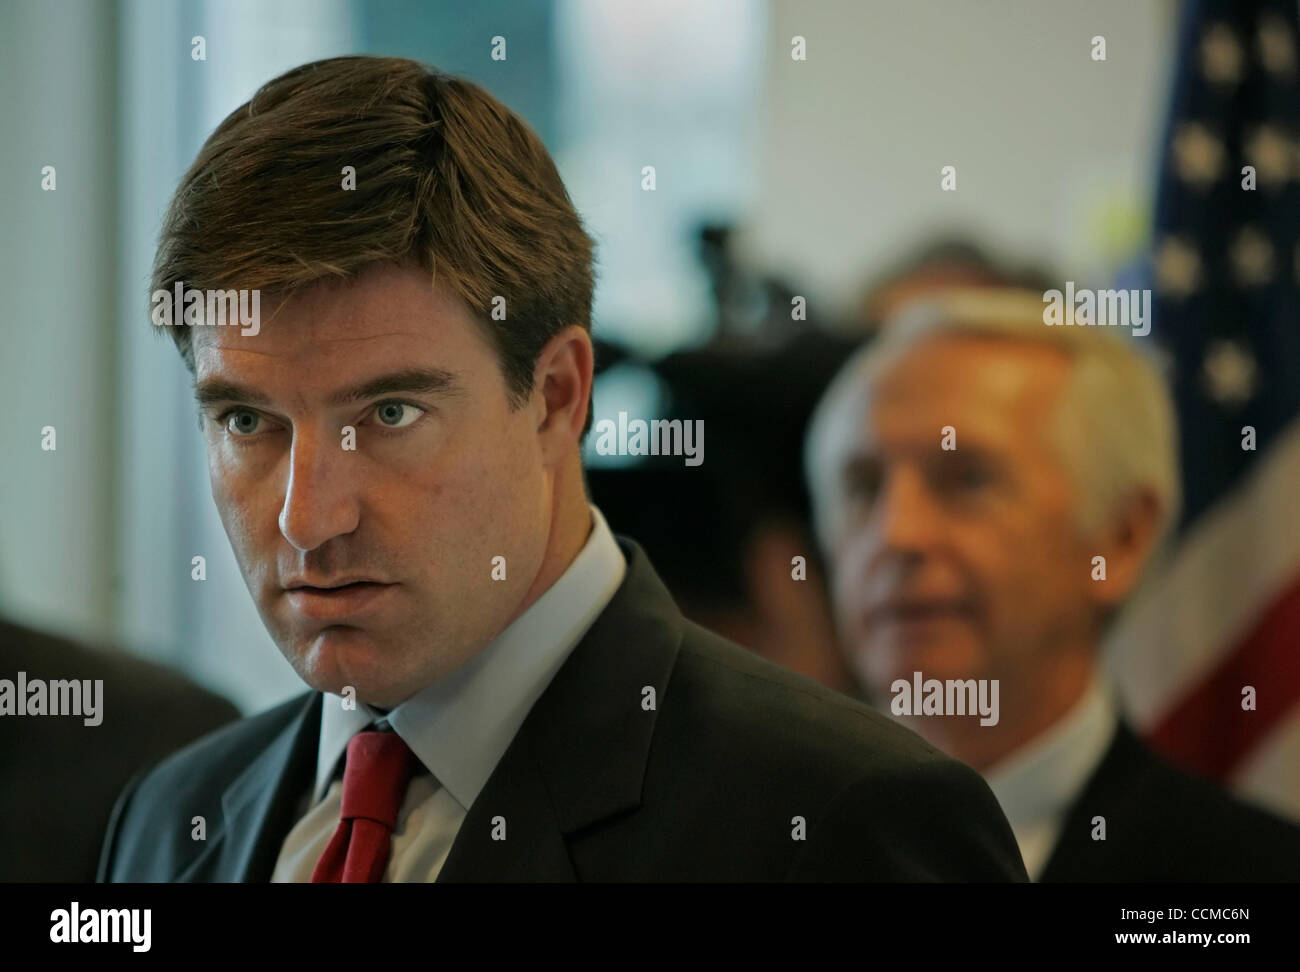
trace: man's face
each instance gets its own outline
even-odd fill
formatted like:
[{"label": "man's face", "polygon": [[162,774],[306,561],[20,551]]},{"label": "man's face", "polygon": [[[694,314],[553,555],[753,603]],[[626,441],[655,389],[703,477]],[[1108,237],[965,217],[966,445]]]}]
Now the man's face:
[{"label": "man's face", "polygon": [[[832,548],[833,598],[848,663],[862,686],[877,697],[886,695],[893,681],[920,671],[925,678],[997,678],[1013,686],[1040,671],[1064,643],[1076,644],[1090,617],[1090,552],[1077,531],[1073,485],[1046,433],[1071,364],[1055,349],[1006,340],[947,335],[922,341],[868,387],[839,416],[839,448],[836,463],[847,527]],[[955,431],[955,450],[942,449],[945,426]]]},{"label": "man's face", "polygon": [[[461,301],[433,289],[428,273],[413,269],[372,269],[351,286],[317,285],[264,314],[260,333],[247,337],[234,327],[193,327],[197,392],[201,400],[212,493],[248,588],[271,635],[300,676],[316,689],[337,693],[352,685],[360,700],[391,707],[462,664],[512,620],[541,564],[550,526],[552,473],[543,460],[532,406],[511,411],[496,354]],[[492,579],[495,557],[505,557],[505,580]]]}]

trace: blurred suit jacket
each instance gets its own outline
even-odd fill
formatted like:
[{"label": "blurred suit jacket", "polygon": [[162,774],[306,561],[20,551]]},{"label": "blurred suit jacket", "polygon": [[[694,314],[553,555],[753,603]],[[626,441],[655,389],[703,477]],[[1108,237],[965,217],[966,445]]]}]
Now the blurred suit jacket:
[{"label": "blurred suit jacket", "polygon": [[[619,536],[629,568],[619,589],[534,705],[461,826],[437,881],[663,881],[898,880],[1027,881],[1013,833],[982,777],[870,708],[778,667],[684,619],[639,546]],[[315,773],[322,694],[314,691],[211,735],[168,759],[124,792],[106,835],[100,873],[102,880],[161,882],[266,882]],[[200,814],[209,822],[206,841],[191,840],[191,819]],[[508,840],[491,840],[491,820],[500,814],[508,821]],[[795,839],[796,817],[805,820],[806,839]],[[646,687],[654,687],[655,707],[643,707]]]},{"label": "blurred suit jacket", "polygon": [[[1206,882],[1300,881],[1300,828],[1273,814],[1241,802],[1214,785],[1171,766],[1146,747],[1122,720],[1107,753],[1069,812],[1062,833],[1039,879],[1043,882]],[[1106,818],[1106,840],[1092,840],[1093,816]]]},{"label": "blurred suit jacket", "polygon": [[89,727],[77,715],[0,717],[0,845],[0,881],[93,882],[103,838],[115,800],[134,773],[219,726],[237,720],[240,712],[226,700],[201,688],[167,668],[132,657],[96,649],[0,620],[0,677],[14,682],[21,670],[30,679],[103,679],[102,723]]}]

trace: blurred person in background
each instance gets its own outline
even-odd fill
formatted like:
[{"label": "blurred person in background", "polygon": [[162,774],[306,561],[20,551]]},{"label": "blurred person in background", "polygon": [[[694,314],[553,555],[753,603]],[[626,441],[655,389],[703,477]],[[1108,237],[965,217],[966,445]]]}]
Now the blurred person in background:
[{"label": "blurred person in background", "polygon": [[910,301],[951,290],[984,287],[1015,287],[1031,290],[1047,289],[1053,286],[1047,269],[1036,265],[1014,264],[994,256],[990,250],[970,236],[956,232],[930,235],[905,252],[901,258],[871,276],[856,303],[851,323],[854,330],[874,335]]},{"label": "blurred person in background", "polygon": [[1012,824],[1031,878],[1043,881],[1300,880],[1300,829],[1164,762],[1148,750],[1125,721],[1099,667],[1099,644],[1110,620],[1132,592],[1178,514],[1179,494],[1174,411],[1161,378],[1129,342],[1097,327],[1045,326],[1042,293],[1009,289],[955,291],[909,307],[843,368],[819,403],[810,427],[806,464],[818,536],[830,564],[832,598],[846,662],[863,694],[887,710],[919,671],[924,679],[997,682],[1000,713],[991,725],[976,715],[899,715],[900,719],[940,748],[984,773]]},{"label": "blurred person in background", "polygon": [[[642,544],[686,616],[778,664],[843,692],[850,684],[835,645],[821,557],[812,538],[810,505],[799,469],[805,426],[818,395],[858,342],[812,330],[773,348],[742,338],[674,354],[645,366],[666,388],[665,416],[704,422],[707,460],[697,467],[686,467],[678,457],[644,457],[637,465],[586,470],[594,502]],[[802,581],[791,584],[796,558],[802,558]]]},{"label": "blurred person in background", "polygon": [[0,678],[19,686],[19,672],[28,685],[39,680],[48,686],[56,680],[103,681],[92,724],[77,716],[4,712],[0,720],[0,770],[6,783],[0,790],[0,882],[93,882],[102,840],[115,799],[134,775],[197,738],[240,717],[234,705],[163,666],[0,619]]},{"label": "blurred person in background", "polygon": [[[701,418],[708,433],[708,463],[684,469],[680,461],[645,457],[634,466],[589,469],[587,477],[597,503],[643,542],[685,615],[767,658],[840,691],[854,690],[835,643],[820,551],[812,538],[810,502],[800,470],[803,445],[812,408],[831,378],[863,340],[874,340],[881,318],[913,300],[965,286],[1050,286],[1045,270],[1001,260],[971,238],[954,231],[926,238],[870,279],[851,321],[824,318],[813,301],[798,316],[792,313],[793,286],[782,274],[755,270],[737,252],[733,227],[711,224],[701,228],[699,253],[712,283],[716,314],[711,342],[644,365],[666,389],[668,411],[677,418]],[[597,356],[597,365],[627,364],[624,349],[610,347]],[[804,557],[805,581],[791,584],[796,557]]]}]

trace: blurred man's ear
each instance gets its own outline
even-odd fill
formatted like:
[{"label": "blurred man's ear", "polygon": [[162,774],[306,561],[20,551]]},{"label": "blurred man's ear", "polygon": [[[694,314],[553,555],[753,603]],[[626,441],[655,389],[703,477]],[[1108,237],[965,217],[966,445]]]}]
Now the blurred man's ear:
[{"label": "blurred man's ear", "polygon": [[1162,510],[1160,501],[1155,491],[1147,487],[1139,487],[1117,504],[1107,524],[1095,534],[1091,546],[1096,550],[1094,555],[1106,558],[1104,580],[1098,577],[1098,567],[1094,562],[1090,569],[1093,580],[1088,588],[1095,603],[1107,609],[1117,608],[1133,593],[1157,542]]}]

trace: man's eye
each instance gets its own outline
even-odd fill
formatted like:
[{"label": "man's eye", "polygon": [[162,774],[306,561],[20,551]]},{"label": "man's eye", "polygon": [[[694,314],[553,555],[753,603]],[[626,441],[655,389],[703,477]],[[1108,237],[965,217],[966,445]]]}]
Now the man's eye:
[{"label": "man's eye", "polygon": [[980,464],[963,463],[942,471],[940,478],[940,483],[949,489],[966,491],[983,489],[992,483],[992,475],[990,470]]},{"label": "man's eye", "polygon": [[222,417],[223,426],[235,437],[243,437],[256,433],[261,416],[254,412],[244,409],[232,409]]},{"label": "man's eye", "polygon": [[845,472],[843,479],[843,486],[847,495],[856,499],[871,500],[879,490],[880,484],[880,472],[877,468],[853,467]]},{"label": "man's eye", "polygon": [[424,413],[423,409],[405,402],[392,401],[380,403],[376,406],[375,413],[381,424],[386,428],[402,428],[410,425]]}]

